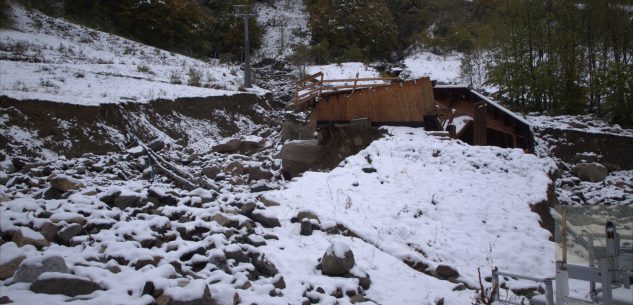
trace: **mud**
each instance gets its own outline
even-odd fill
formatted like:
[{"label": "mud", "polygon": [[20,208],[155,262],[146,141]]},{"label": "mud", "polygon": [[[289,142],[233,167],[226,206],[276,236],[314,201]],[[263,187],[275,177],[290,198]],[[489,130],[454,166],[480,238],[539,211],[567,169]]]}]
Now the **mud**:
[{"label": "mud", "polygon": [[202,98],[185,98],[174,100],[158,100],[147,103],[104,104],[97,106],[86,106],[35,100],[16,100],[0,95],[0,148],[8,155],[35,157],[44,157],[57,154],[72,158],[88,153],[103,154],[122,150],[135,140],[135,135],[144,142],[159,137],[169,137],[167,143],[174,142],[186,147],[197,142],[199,149],[204,149],[206,141],[230,136],[242,132],[256,133],[261,130],[260,126],[270,126],[276,123],[267,113],[274,114],[274,110],[263,98],[250,94],[239,94],[231,96],[222,96]]}]

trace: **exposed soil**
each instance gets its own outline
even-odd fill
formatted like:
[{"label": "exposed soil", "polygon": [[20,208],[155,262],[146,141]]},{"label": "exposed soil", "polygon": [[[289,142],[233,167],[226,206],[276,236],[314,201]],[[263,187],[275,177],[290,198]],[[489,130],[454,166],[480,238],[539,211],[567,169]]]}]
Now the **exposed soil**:
[{"label": "exposed soil", "polygon": [[237,133],[259,132],[262,125],[271,126],[280,122],[272,119],[274,111],[265,100],[251,94],[239,94],[231,96],[222,96],[202,98],[184,98],[173,101],[167,100],[158,100],[147,103],[104,104],[97,106],[86,106],[34,100],[16,100],[0,95],[0,122],[5,130],[0,135],[0,144],[8,154],[34,157],[42,155],[42,149],[71,158],[88,153],[103,154],[121,150],[133,141],[135,133],[142,141],[149,141],[158,137],[167,137],[183,146],[191,146],[197,142],[204,142],[233,135]]}]

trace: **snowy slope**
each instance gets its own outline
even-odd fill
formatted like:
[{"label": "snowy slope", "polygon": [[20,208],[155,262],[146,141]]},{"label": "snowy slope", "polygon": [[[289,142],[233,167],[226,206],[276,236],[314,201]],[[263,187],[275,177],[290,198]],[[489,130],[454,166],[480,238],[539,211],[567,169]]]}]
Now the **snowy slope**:
[{"label": "snowy slope", "polygon": [[461,84],[460,73],[461,61],[462,55],[458,53],[442,56],[427,52],[416,52],[405,58],[404,63],[406,67],[402,73],[402,77],[413,79],[427,76],[431,78],[431,80],[436,80],[441,83],[450,84]]},{"label": "snowy slope", "polygon": [[262,39],[262,47],[256,52],[256,57],[261,58],[270,58],[280,60],[286,59],[293,54],[293,47],[300,44],[308,44],[311,37],[308,27],[308,21],[309,17],[302,0],[275,0],[266,2],[255,2],[254,8],[258,15],[257,20],[258,24],[264,27],[264,33]]},{"label": "snowy slope", "polygon": [[[458,279],[472,287],[476,286],[477,268],[481,266],[483,274],[489,274],[493,266],[516,273],[547,276],[554,271],[553,243],[548,241],[549,233],[540,227],[538,215],[531,212],[529,205],[544,201],[550,180],[547,173],[555,167],[551,159],[541,159],[518,150],[511,150],[492,147],[472,147],[457,141],[443,141],[428,135],[422,129],[400,128],[389,128],[390,137],[376,141],[357,155],[350,157],[330,173],[309,172],[289,184],[285,190],[266,193],[266,198],[280,202],[281,206],[275,208],[279,216],[288,218],[303,210],[311,211],[320,216],[322,222],[330,225],[341,224],[378,249],[402,261],[420,262],[428,265],[431,272],[441,263],[457,269],[460,275]],[[385,263],[372,258],[365,267],[376,266],[376,270],[368,270],[372,277],[379,277],[381,272],[385,272]],[[435,294],[434,290],[420,288],[410,294]],[[422,275],[423,287],[428,283],[434,283],[434,278]],[[390,292],[377,290],[368,291],[377,297]],[[399,302],[387,302],[383,304],[407,304],[404,299]]]},{"label": "snowy slope", "polygon": [[[12,11],[13,21],[12,29],[0,29],[0,72],[1,94],[18,99],[38,99],[77,104],[95,105],[101,103],[134,102],[144,102],[160,98],[171,99],[182,97],[195,97],[225,95],[231,95],[239,88],[243,76],[239,67],[220,64],[216,61],[204,62],[151,47],[113,35],[93,30],[35,12],[29,12],[19,7],[14,7]],[[192,80],[191,75],[197,73],[200,77],[200,83],[195,86],[186,85]]]}]

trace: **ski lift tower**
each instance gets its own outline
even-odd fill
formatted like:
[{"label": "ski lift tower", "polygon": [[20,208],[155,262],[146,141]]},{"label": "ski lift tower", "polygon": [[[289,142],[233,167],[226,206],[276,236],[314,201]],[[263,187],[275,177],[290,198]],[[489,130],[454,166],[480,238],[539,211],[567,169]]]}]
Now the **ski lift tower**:
[{"label": "ski lift tower", "polygon": [[257,14],[252,12],[251,7],[246,5],[234,5],[235,15],[237,17],[242,17],[244,21],[245,41],[244,54],[245,58],[244,77],[244,88],[252,88],[251,79],[251,72],[250,59],[249,46],[248,23],[249,18],[257,17]]}]

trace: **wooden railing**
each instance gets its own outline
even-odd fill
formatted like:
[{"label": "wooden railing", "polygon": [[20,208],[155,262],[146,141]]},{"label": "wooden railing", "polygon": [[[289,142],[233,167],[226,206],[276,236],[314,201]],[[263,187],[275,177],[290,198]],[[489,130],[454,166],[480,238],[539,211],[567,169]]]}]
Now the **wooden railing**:
[{"label": "wooden railing", "polygon": [[[386,86],[391,84],[391,82],[400,81],[402,80],[397,77],[358,78],[358,72],[355,79],[337,79],[325,80],[322,71],[308,76],[296,82],[296,93],[295,95],[294,104],[299,104],[321,96],[324,91],[351,90],[351,93],[358,89],[372,88]],[[374,83],[378,81],[382,81],[382,83]]]}]

